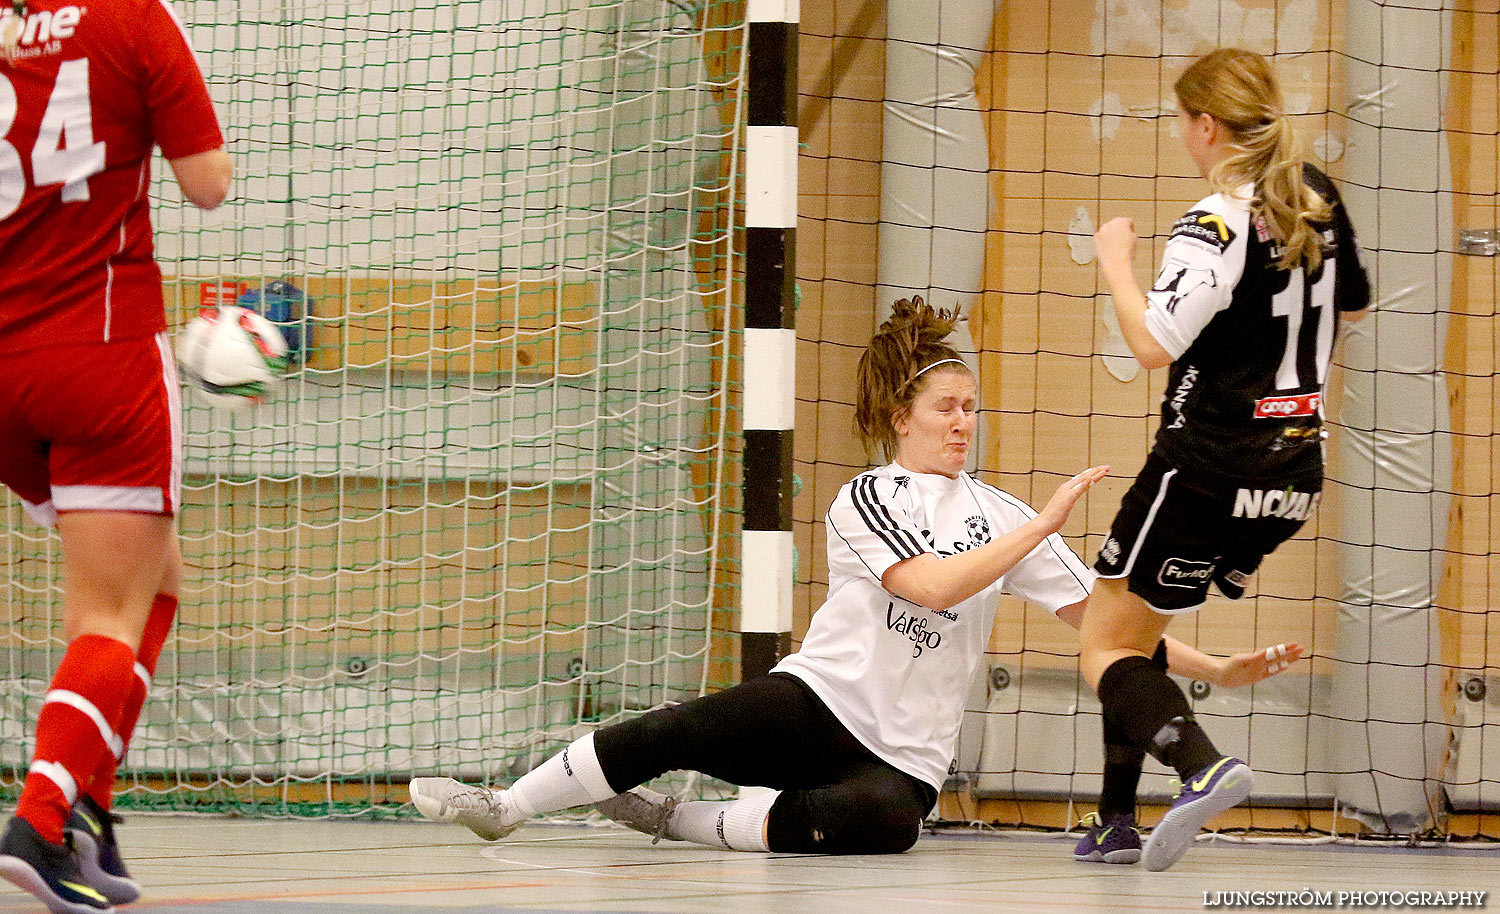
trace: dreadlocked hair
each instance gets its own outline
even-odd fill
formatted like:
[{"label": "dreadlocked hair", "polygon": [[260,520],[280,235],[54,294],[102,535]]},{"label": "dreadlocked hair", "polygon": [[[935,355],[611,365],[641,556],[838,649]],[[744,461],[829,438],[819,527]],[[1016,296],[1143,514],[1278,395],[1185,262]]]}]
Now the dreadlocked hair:
[{"label": "dreadlocked hair", "polygon": [[[970,374],[957,349],[943,342],[952,332],[960,319],[959,309],[939,310],[929,305],[919,296],[896,301],[891,317],[879,327],[858,362],[854,430],[868,453],[878,449],[888,462],[896,457],[898,437],[893,423],[896,417],[907,411],[930,377],[948,370]],[[921,373],[937,362],[956,360],[931,372]]]}]

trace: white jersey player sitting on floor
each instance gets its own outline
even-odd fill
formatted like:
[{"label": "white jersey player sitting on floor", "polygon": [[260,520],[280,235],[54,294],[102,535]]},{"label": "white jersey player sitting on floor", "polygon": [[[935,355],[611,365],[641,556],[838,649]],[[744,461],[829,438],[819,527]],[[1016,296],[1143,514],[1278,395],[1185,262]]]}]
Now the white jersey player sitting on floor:
[{"label": "white jersey player sitting on floor", "polygon": [[[974,378],[955,350],[943,342],[956,318],[916,300],[901,300],[860,359],[855,424],[866,445],[878,445],[892,463],[859,475],[841,489],[827,515],[829,590],[798,652],[783,659],[770,674],[681,705],[666,707],[584,736],[503,791],[469,786],[448,778],[416,778],[410,782],[410,799],[428,818],[465,825],[486,840],[502,838],[533,815],[590,804],[617,821],[655,836],[738,850],[810,853],[899,853],[912,847],[946,777],[971,680],[989,642],[996,603],[1003,590],[1045,607],[1077,626],[1094,577],[1057,534],[1078,498],[1109,469],[1096,466],[1064,482],[1041,512],[964,472],[976,425]],[[731,783],[773,788],[739,800],[680,802],[638,786],[670,770],[696,770]],[[1214,659],[1173,641],[1167,655],[1187,673],[1216,681],[1254,682],[1271,672],[1261,652]]]}]

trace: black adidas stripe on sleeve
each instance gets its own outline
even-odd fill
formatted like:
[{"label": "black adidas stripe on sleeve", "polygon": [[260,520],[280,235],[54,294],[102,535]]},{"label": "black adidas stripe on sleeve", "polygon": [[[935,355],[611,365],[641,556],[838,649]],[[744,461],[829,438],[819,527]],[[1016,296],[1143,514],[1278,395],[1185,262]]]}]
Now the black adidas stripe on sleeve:
[{"label": "black adidas stripe on sleeve", "polygon": [[881,503],[875,489],[875,477],[870,474],[856,478],[851,493],[853,504],[866,526],[882,540],[890,550],[902,560],[914,557],[927,551],[909,531],[903,529],[895,522],[885,505]]}]

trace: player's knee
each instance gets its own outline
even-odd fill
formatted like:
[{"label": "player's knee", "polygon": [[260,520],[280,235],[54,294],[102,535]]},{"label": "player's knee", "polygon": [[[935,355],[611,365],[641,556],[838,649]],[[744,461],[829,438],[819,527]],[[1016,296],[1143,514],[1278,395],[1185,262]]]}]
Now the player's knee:
[{"label": "player's knee", "polygon": [[174,535],[170,540],[170,545],[156,592],[160,594],[165,594],[176,597],[180,592],[183,570],[183,566],[179,543]]},{"label": "player's knee", "polygon": [[683,704],[656,709],[624,722],[595,731],[595,751],[609,785],[616,790],[623,791],[677,768],[694,769],[701,763],[699,752],[702,741],[697,729],[703,725],[693,701]]},{"label": "player's knee", "polygon": [[913,847],[919,838],[921,829],[921,819],[915,815],[908,814],[897,816],[886,815],[870,817],[863,821],[848,823],[837,841],[828,842],[825,852],[841,854],[896,854],[905,852]]},{"label": "player's knee", "polygon": [[887,854],[902,853],[915,845],[921,832],[922,813],[910,803],[882,792],[870,791],[860,795],[846,798],[849,802],[841,812],[839,827],[833,831],[830,853],[853,854]]},{"label": "player's knee", "polygon": [[891,854],[902,853],[910,849],[916,844],[921,832],[921,818],[909,815],[897,819],[893,818],[883,822],[878,831],[871,831],[872,847],[866,853],[882,853]]}]

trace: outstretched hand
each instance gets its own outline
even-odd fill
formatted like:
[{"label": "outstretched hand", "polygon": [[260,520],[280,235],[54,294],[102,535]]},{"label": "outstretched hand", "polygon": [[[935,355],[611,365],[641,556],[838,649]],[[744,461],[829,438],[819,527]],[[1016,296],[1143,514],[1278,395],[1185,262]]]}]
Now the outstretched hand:
[{"label": "outstretched hand", "polygon": [[1227,688],[1237,688],[1256,683],[1285,671],[1303,656],[1304,648],[1296,643],[1284,643],[1254,651],[1236,654],[1225,659],[1216,684]]},{"label": "outstretched hand", "polygon": [[1090,468],[1064,482],[1055,493],[1038,515],[1038,521],[1045,525],[1049,534],[1058,531],[1066,521],[1074,505],[1091,486],[1105,477],[1110,469],[1109,465],[1098,465]]}]

